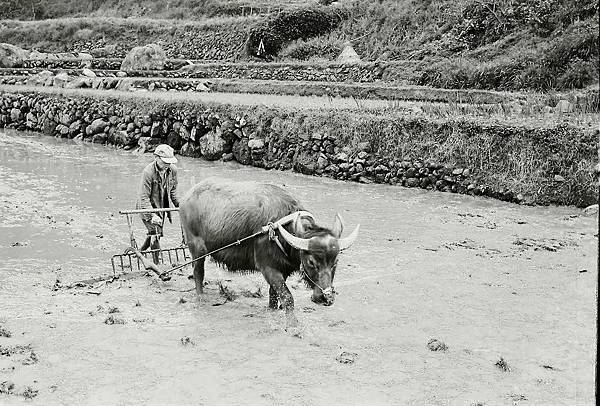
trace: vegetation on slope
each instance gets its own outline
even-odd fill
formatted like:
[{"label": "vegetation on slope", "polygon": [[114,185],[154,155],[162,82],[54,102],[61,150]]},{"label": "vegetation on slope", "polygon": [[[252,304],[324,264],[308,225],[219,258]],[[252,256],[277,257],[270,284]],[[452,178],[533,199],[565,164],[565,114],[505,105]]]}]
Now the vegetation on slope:
[{"label": "vegetation on slope", "polygon": [[7,42],[31,50],[51,52],[84,51],[99,57],[123,58],[129,50],[136,46],[154,43],[162,45],[170,58],[201,59],[226,59],[209,56],[212,54],[224,54],[227,58],[239,54],[246,39],[245,27],[255,21],[257,17],[245,17],[225,17],[196,21],[154,20],[148,19],[96,18],[64,18],[39,21],[22,21],[8,20],[0,21],[0,42]]},{"label": "vegetation on slope", "polygon": [[328,35],[306,40],[298,40],[282,51],[281,57],[305,60],[316,59],[333,59],[341,50],[344,43],[350,41],[358,53],[366,60],[397,60],[404,59],[430,61],[430,67],[422,73],[419,84],[450,88],[517,89],[561,89],[580,88],[598,82],[598,6],[595,0],[387,0],[374,2],[356,0],[347,4],[349,17]]},{"label": "vegetation on slope", "polygon": [[[316,0],[289,0],[278,3],[288,11],[233,24],[221,18],[214,19],[213,26],[224,25],[222,32],[238,31],[249,38],[246,49],[247,55],[255,56],[263,39],[264,55],[280,60],[331,61],[339,54],[345,44],[350,41],[363,60],[418,60],[426,67],[416,77],[415,84],[446,88],[473,88],[503,90],[564,90],[582,88],[598,83],[599,68],[598,57],[598,5],[596,0],[345,0],[315,8]],[[192,19],[207,16],[236,14],[227,10],[240,10],[244,7],[271,7],[271,3],[260,0],[96,0],[85,2],[73,0],[0,0],[0,18],[33,18],[86,15],[163,17]],[[64,26],[44,23],[39,26],[15,26],[14,22],[0,22],[0,41],[12,38],[20,45],[38,41],[45,45],[68,41],[68,37],[101,37],[109,42],[118,38],[108,33],[106,19],[96,18],[89,27],[77,27],[77,20],[65,20]],[[142,42],[147,31],[148,42],[158,40],[152,28],[147,29],[131,20],[122,20],[134,28],[136,39]],[[176,43],[185,30],[179,30],[180,23],[174,23],[170,37],[165,43]],[[223,46],[240,46],[237,41],[224,41]],[[42,4],[45,12],[37,11]],[[325,5],[330,1],[317,1]]]},{"label": "vegetation on slope", "polygon": [[123,0],[0,0],[0,19],[36,20],[69,17],[81,17],[94,16],[126,18],[193,19],[203,17],[226,16],[234,16],[251,13],[259,13],[302,5],[315,3],[315,1],[307,0],[280,0],[275,3],[267,0]]}]

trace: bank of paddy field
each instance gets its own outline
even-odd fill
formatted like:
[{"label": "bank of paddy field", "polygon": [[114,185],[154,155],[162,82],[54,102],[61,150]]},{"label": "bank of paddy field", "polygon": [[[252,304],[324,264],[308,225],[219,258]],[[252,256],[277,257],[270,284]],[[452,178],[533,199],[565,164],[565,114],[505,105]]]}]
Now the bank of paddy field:
[{"label": "bank of paddy field", "polygon": [[404,102],[391,105],[383,101],[366,101],[362,103],[341,99],[280,96],[135,92],[131,93],[10,86],[4,86],[0,105],[0,125],[43,132],[50,135],[111,144],[127,149],[150,150],[159,143],[169,143],[181,154],[212,160],[224,159],[269,169],[294,170],[302,173],[352,181],[384,183],[493,197],[508,201],[533,204],[564,204],[586,206],[596,203],[598,198],[594,168],[597,163],[598,117],[594,114],[510,114],[466,107]]}]

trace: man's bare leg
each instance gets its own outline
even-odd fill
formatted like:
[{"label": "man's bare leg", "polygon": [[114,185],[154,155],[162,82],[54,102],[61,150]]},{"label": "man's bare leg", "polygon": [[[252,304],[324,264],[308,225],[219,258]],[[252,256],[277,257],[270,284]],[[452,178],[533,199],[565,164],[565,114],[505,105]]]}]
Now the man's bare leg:
[{"label": "man's bare leg", "polygon": [[140,249],[140,251],[144,251],[148,249],[150,247],[151,241],[151,237],[152,236],[148,235],[145,240]]},{"label": "man's bare leg", "polygon": [[[159,236],[155,235],[151,236],[151,243],[150,248],[153,250],[160,250]],[[160,256],[158,251],[154,252],[153,253],[153,260],[155,264],[159,264]]]}]

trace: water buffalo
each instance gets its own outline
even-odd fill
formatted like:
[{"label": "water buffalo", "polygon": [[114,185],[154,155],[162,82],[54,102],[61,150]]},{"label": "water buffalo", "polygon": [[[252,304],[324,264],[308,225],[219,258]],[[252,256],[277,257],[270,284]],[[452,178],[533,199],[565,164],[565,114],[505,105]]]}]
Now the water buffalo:
[{"label": "water buffalo", "polygon": [[[297,321],[293,313],[294,300],[285,282],[289,275],[303,267],[302,276],[307,285],[312,288],[312,300],[330,306],[334,300],[332,288],[339,252],[352,244],[358,235],[358,226],[347,238],[340,238],[343,228],[341,217],[337,214],[332,229],[318,226],[310,213],[305,212],[303,206],[287,192],[278,186],[251,182],[235,182],[227,179],[207,178],[188,191],[181,201],[179,210],[186,241],[193,259],[260,231],[267,224],[276,222],[282,218],[291,219],[285,225],[272,227],[271,233],[266,233],[211,255],[217,263],[225,266],[231,271],[260,271],[270,286],[269,293],[269,307],[275,309],[281,306],[288,316],[288,325],[295,325]],[[194,264],[194,277],[197,294],[203,294],[204,268],[204,258]]]}]

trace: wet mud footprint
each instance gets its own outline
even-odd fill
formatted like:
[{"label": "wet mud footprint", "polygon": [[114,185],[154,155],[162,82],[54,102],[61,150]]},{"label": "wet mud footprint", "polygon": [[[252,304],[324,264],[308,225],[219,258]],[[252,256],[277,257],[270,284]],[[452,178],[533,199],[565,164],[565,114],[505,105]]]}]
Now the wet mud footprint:
[{"label": "wet mud footprint", "polygon": [[342,351],[336,358],[337,361],[342,364],[354,364],[358,357],[358,354],[353,352],[346,351]]},{"label": "wet mud footprint", "polygon": [[[13,373],[22,366],[28,366],[40,362],[37,355],[30,344],[25,345],[21,344],[14,344],[10,342],[11,340],[3,340],[0,344],[0,372],[9,374]],[[0,395],[5,395],[18,396],[27,399],[33,398],[38,395],[38,390],[26,385],[20,386],[9,380],[3,380],[0,383]],[[5,326],[0,325],[0,337],[7,339],[11,339],[12,334]]]},{"label": "wet mud footprint", "polygon": [[[490,257],[495,256],[501,254],[500,250],[493,248],[489,248],[483,245],[477,243],[473,240],[469,239],[465,239],[457,242],[450,242],[444,244],[440,247],[449,250],[461,249],[472,250],[476,252],[476,256],[486,257]],[[428,250],[433,250],[432,248]]]},{"label": "wet mud footprint", "polygon": [[465,224],[472,225],[479,228],[494,229],[498,228],[498,226],[494,221],[488,220],[482,215],[478,214],[466,213],[455,213],[460,217],[459,221],[461,224]]},{"label": "wet mud footprint", "polygon": [[36,353],[33,349],[30,344],[24,345],[16,344],[18,345],[0,345],[0,356],[10,358],[11,362],[16,364],[25,365],[29,365],[36,364],[39,360]]}]

